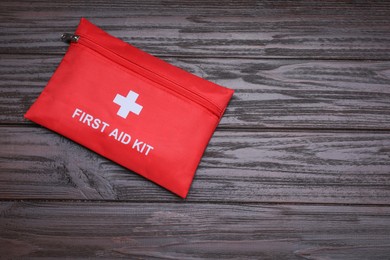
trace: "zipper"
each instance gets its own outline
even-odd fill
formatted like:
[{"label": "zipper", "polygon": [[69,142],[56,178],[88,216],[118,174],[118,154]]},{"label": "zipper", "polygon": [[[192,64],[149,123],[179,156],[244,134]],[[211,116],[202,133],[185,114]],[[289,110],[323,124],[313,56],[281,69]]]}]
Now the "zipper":
[{"label": "zipper", "polygon": [[136,63],[105,47],[97,43],[91,39],[83,35],[77,35],[65,33],[61,37],[62,41],[70,44],[75,43],[81,44],[97,52],[101,55],[122,66],[129,70],[146,78],[186,98],[202,106],[215,115],[219,118],[222,116],[223,110],[213,102],[193,91],[188,89],[177,83],[169,79]]},{"label": "zipper", "polygon": [[78,41],[80,37],[79,35],[75,35],[68,33],[64,33],[63,35],[62,33],[61,39],[63,42],[68,43],[74,42],[78,42]]}]

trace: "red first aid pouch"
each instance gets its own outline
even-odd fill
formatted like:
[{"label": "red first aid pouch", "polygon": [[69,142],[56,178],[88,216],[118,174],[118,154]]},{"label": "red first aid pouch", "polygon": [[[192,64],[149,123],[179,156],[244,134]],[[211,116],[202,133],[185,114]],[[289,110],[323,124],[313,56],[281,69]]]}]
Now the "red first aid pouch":
[{"label": "red first aid pouch", "polygon": [[167,63],[132,46],[108,34],[88,21],[82,18],[74,35],[64,34],[63,38],[71,42],[69,49],[44,90],[25,115],[26,118],[58,133],[141,175],[184,198],[187,196],[195,172],[206,147],[225,110],[234,91],[207,81]]}]

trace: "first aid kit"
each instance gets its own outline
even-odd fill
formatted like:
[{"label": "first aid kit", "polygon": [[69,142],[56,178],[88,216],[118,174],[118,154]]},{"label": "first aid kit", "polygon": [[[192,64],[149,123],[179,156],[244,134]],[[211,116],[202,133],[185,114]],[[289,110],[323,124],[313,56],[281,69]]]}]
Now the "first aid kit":
[{"label": "first aid kit", "polygon": [[121,40],[110,35],[87,20],[82,18],[75,34],[63,34],[62,39],[70,43],[68,50],[52,77],[38,98],[27,112],[25,118],[54,131],[129,169],[178,195],[183,198],[187,196],[195,173],[204,152],[233,94],[233,90],[221,86],[196,76],[149,54]]}]

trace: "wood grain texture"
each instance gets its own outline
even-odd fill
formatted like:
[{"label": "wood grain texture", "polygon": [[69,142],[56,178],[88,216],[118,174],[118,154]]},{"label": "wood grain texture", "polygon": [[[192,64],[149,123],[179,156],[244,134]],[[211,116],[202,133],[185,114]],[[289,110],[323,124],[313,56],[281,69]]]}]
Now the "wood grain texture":
[{"label": "wood grain texture", "polygon": [[79,258],[100,257],[107,258],[120,257],[132,259],[292,259],[386,259],[390,253],[389,235],[390,231],[390,207],[314,206],[291,205],[287,206],[253,205],[230,205],[196,204],[187,203],[183,204],[153,203],[147,205],[135,203],[50,202],[0,202],[0,213],[3,219],[0,223],[1,255],[7,255],[11,258],[24,257],[31,258],[58,257]]},{"label": "wood grain texture", "polygon": [[[221,131],[215,133],[203,157],[187,201],[236,202],[275,202],[298,203],[321,203],[388,204],[390,200],[390,133],[342,133],[320,132],[315,133],[297,132],[239,132]],[[180,199],[154,184],[131,172],[48,130],[30,127],[0,127],[1,162],[0,185],[0,199],[51,199],[81,199],[135,201],[180,201]]]},{"label": "wood grain texture", "polygon": [[[48,0],[6,1],[0,1],[0,259],[58,258],[196,259],[388,259],[390,250],[390,1],[249,1],[151,1],[104,1]],[[46,85],[67,48],[58,38],[64,32],[74,32],[80,17],[86,17],[110,33],[167,61],[207,79],[237,90],[203,157],[187,200],[183,200],[132,172],[113,163],[65,138],[25,121],[22,116]]]},{"label": "wood grain texture", "polygon": [[[225,128],[291,128],[354,129],[390,129],[390,61],[373,62],[351,61],[277,60],[233,59],[164,58],[169,62],[186,70],[217,83],[235,89],[235,94],[221,122],[220,127]],[[9,124],[20,123],[28,123],[22,116],[37,97],[47,83],[60,61],[61,56],[29,55],[7,55],[0,60],[0,111],[0,122]]]},{"label": "wood grain texture", "polygon": [[112,34],[153,54],[163,56],[220,57],[316,58],[329,59],[390,59],[390,3],[386,1],[353,2],[349,1],[264,1],[232,1],[225,5],[212,1],[136,1],[112,1],[108,4],[104,1],[43,1],[0,1],[0,53],[62,53],[66,48],[57,40],[63,32],[73,32],[81,16],[88,18]]}]

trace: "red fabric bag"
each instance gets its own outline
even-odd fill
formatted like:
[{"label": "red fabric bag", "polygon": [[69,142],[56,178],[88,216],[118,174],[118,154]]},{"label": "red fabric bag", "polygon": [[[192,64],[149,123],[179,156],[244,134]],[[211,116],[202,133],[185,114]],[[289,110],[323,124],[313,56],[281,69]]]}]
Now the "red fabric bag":
[{"label": "red fabric bag", "polygon": [[207,81],[167,63],[132,46],[108,34],[88,21],[82,18],[74,35],[64,34],[62,38],[70,40],[71,44],[61,63],[37,100],[25,114],[26,118],[54,131],[141,175],[184,198],[187,196],[194,174],[206,147],[224,112],[234,91]]}]

